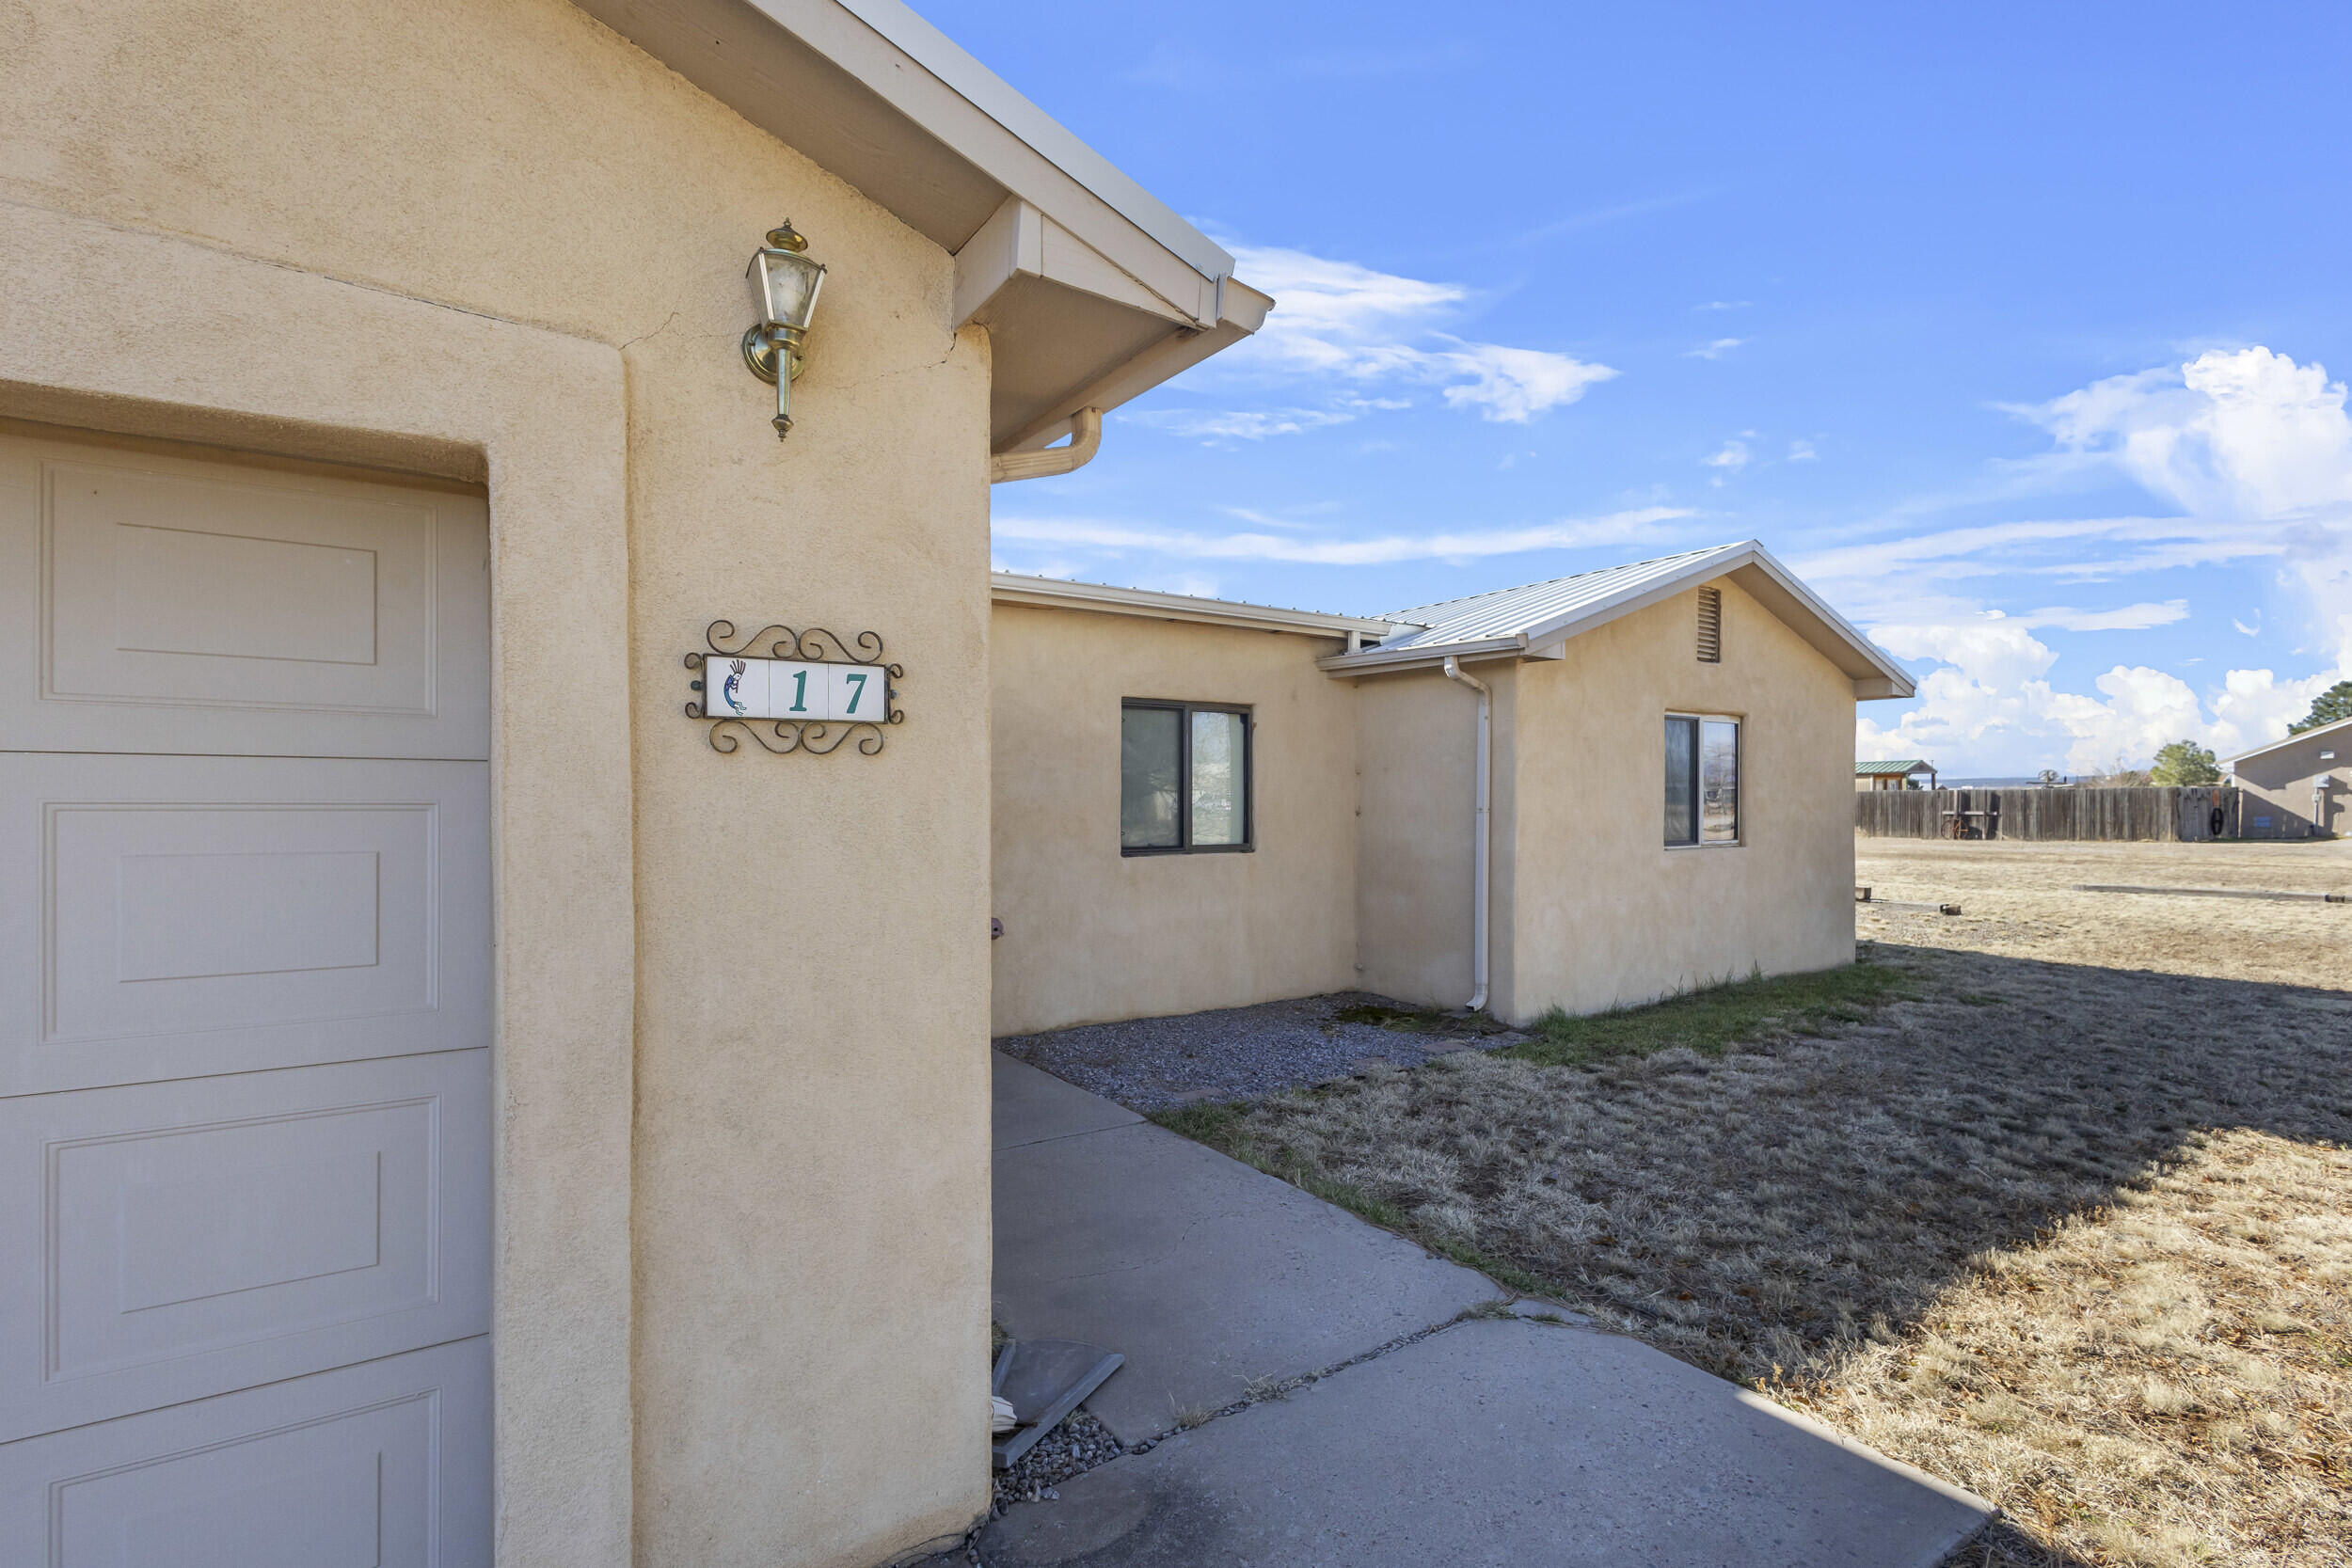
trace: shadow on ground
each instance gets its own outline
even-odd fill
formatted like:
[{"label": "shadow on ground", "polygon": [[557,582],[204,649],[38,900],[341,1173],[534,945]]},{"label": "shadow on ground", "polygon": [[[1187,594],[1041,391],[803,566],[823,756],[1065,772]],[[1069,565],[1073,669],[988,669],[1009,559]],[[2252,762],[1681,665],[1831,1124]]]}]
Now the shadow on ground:
[{"label": "shadow on ground", "polygon": [[1211,1011],[1084,1025],[997,1039],[995,1050],[1147,1115],[1184,1105],[1243,1100],[1348,1076],[1376,1060],[1409,1068],[1471,1044],[1489,1050],[1527,1038],[1482,1015],[1413,1011],[1370,992],[1346,991]]},{"label": "shadow on ground", "polygon": [[2342,991],[2052,963],[1965,952],[1881,945],[1869,956],[1915,978],[1919,995],[1829,1039],[1801,1036],[1742,1046],[1715,1060],[1678,1049],[1578,1069],[1541,1068],[1466,1053],[1415,1072],[1382,1071],[1239,1108],[1210,1134],[1215,1145],[1366,1210],[1457,1256],[1546,1282],[1622,1314],[1655,1342],[1719,1374],[1752,1383],[1849,1342],[1899,1333],[1985,1250],[2027,1244],[2177,1163],[2216,1131],[2249,1127],[2304,1144],[2352,1144],[2352,996]]}]

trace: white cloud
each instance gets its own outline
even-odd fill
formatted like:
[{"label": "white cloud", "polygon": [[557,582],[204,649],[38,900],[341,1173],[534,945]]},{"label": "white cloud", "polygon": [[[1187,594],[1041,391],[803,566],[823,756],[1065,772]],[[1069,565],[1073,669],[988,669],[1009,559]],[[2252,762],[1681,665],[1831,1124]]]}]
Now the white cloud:
[{"label": "white cloud", "polygon": [[2048,430],[2067,455],[2110,466],[2195,521],[2197,538],[2248,554],[2274,554],[2309,598],[2315,630],[2340,664],[2352,665],[2352,419],[2346,413],[2346,388],[2315,362],[2304,365],[2259,345],[2238,351],[2211,351],[2183,365],[2110,378],[2046,404],[2015,410]]},{"label": "white cloud", "polygon": [[[2070,772],[2148,759],[2162,743],[2189,737],[2228,755],[2280,736],[2318,693],[2352,671],[2352,420],[2343,382],[2261,346],[2206,353],[2184,364],[2106,379],[2050,402],[2011,410],[2050,433],[2057,451],[2014,470],[2045,481],[2103,468],[2136,484],[2176,515],[2014,521],[1842,546],[1809,556],[1799,568],[1862,606],[1871,632],[1899,657],[1931,661],[1915,708],[1886,727],[1866,716],[1857,721],[1857,744],[1873,754],[1944,754],[1978,772],[2031,772],[2059,755]],[[2169,567],[2275,562],[2280,585],[2302,598],[2313,658],[2328,667],[2284,678],[2272,669],[2231,670],[2201,691],[2169,672],[2119,663],[2092,680],[2089,694],[2056,690],[2046,678],[2057,657],[2033,631],[2148,630],[2185,619],[2188,605],[2177,599],[2095,610],[2053,608],[2008,618],[1947,592],[1981,579],[2027,574],[2090,581]],[[2231,624],[2249,638],[2263,632],[2261,615]]]},{"label": "white cloud", "polygon": [[1721,449],[1701,460],[1703,466],[1736,473],[1747,465],[1752,455],[1749,448],[1742,439],[1727,439]]},{"label": "white cloud", "polygon": [[1328,565],[1377,565],[1420,560],[1460,561],[1549,549],[1576,548],[1652,539],[1660,524],[1692,515],[1684,508],[1650,507],[1588,519],[1570,519],[1521,528],[1354,539],[1314,539],[1259,532],[1211,534],[1109,520],[997,516],[991,525],[994,542],[1074,547],[1114,554],[1139,551],[1189,560],[1254,561]]},{"label": "white cloud", "polygon": [[2134,629],[2169,623],[2178,601],[2106,612],[2043,611],[2017,618],[1992,613],[1953,620],[1873,626],[1870,634],[1899,658],[1933,663],[1919,679],[1919,705],[1890,725],[1881,725],[1867,710],[1857,717],[1858,756],[1923,755],[1984,774],[2030,774],[2053,763],[2076,775],[2106,768],[2119,760],[2144,766],[2164,743],[2188,737],[2228,755],[2278,737],[2339,674],[2328,670],[2301,679],[2280,680],[2270,670],[2232,671],[2203,697],[2181,677],[2143,666],[2116,665],[2091,681],[2097,696],[2057,690],[2046,678],[2058,656],[2032,632],[2037,625],[2070,630]]},{"label": "white cloud", "polygon": [[2233,627],[2243,635],[2251,638],[2260,636],[2259,611],[2256,612],[2256,625],[2250,626],[2233,617],[2232,622]]},{"label": "white cloud", "polygon": [[1435,357],[1448,374],[1471,378],[1442,387],[1443,397],[1450,405],[1478,409],[1489,420],[1524,423],[1537,414],[1579,400],[1587,385],[1614,376],[1617,372],[1606,367],[1584,363],[1565,355],[1490,344],[1466,342]]},{"label": "white cloud", "polygon": [[1737,309],[1748,308],[1753,302],[1742,300],[1729,301],[1722,300],[1711,300],[1693,307],[1694,309],[1702,311],[1717,311]]},{"label": "white cloud", "polygon": [[2090,611],[2057,607],[2034,610],[2017,618],[2018,624],[2031,627],[2051,626],[2070,632],[2110,630],[2144,630],[2177,623],[2188,617],[2187,601],[2176,599],[2158,603],[2142,602],[2107,610]]},{"label": "white cloud", "polygon": [[1473,409],[1491,421],[1520,422],[1580,399],[1587,387],[1616,376],[1615,370],[1563,353],[1467,341],[1441,330],[1469,300],[1461,285],[1411,278],[1291,249],[1236,246],[1239,274],[1278,301],[1261,331],[1214,362],[1220,372],[1287,378],[1326,378],[1354,385],[1381,382],[1437,386],[1452,407]]},{"label": "white cloud", "polygon": [[1818,459],[1818,454],[1812,442],[1803,439],[1797,439],[1790,442],[1787,456],[1788,461],[1792,462],[1813,461]]},{"label": "white cloud", "polygon": [[1708,343],[1685,352],[1685,357],[1698,357],[1709,360],[1719,359],[1732,349],[1742,346],[1746,340],[1727,337],[1714,340]]},{"label": "white cloud", "polygon": [[1215,440],[1259,440],[1348,422],[1358,417],[1352,409],[1283,408],[1264,410],[1156,410],[1116,416],[1130,421],[1167,431],[1176,436]]}]

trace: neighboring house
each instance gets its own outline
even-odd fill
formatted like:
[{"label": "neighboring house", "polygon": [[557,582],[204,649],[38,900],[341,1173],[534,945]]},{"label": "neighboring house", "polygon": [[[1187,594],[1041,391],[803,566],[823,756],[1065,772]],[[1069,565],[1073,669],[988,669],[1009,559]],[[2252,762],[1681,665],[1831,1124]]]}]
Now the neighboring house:
[{"label": "neighboring house", "polygon": [[2240,836],[2261,838],[2296,838],[2342,834],[2352,831],[2352,720],[2344,720],[2302,732],[2225,760],[2223,766],[2241,793],[2238,808]]},{"label": "neighboring house", "polygon": [[[1899,790],[1936,787],[1936,770],[1932,763],[1918,759],[1857,762],[1854,768],[1854,789],[1858,792],[1880,790]],[[1922,775],[1927,781],[1924,787],[1917,782]]]},{"label": "neighboring house", "polygon": [[995,944],[994,1032],[1006,1034],[1359,988],[1417,1004],[1485,1006],[1521,1023],[1555,1006],[1581,1013],[1734,976],[1826,968],[1851,960],[1852,811],[1845,791],[1856,701],[1912,694],[1905,673],[1752,541],[1513,589],[1364,620],[998,574],[992,627],[993,900],[1005,934]]},{"label": "neighboring house", "polygon": [[[557,1568],[870,1565],[961,1532],[988,1507],[990,1246],[988,497],[991,478],[1070,467],[1093,450],[1099,416],[1254,329],[1267,306],[1210,242],[894,0],[474,0],[459,5],[117,0],[10,8],[0,29],[0,1560],[9,1563],[378,1563]],[[904,720],[828,755],[782,754],[686,717],[691,652],[715,619],[879,636]],[[787,216],[827,269],[785,441],[739,341],[756,318],[746,261]]]}]

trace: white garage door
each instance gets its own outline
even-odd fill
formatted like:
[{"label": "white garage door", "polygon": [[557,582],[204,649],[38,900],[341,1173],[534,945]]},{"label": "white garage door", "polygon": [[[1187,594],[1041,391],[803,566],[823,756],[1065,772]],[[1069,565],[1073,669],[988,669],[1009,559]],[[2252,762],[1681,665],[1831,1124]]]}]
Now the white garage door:
[{"label": "white garage door", "polygon": [[489,1562],[487,545],[485,504],[465,495],[83,442],[2,436],[0,465],[0,1563],[82,1568],[457,1568]]}]

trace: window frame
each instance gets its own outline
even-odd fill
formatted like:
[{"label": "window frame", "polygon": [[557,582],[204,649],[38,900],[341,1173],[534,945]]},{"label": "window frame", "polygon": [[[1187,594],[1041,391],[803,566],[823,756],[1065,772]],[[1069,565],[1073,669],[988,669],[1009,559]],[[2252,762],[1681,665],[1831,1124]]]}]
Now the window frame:
[{"label": "window frame", "polygon": [[[1692,838],[1689,843],[1665,842],[1661,847],[1666,852],[1742,847],[1748,845],[1745,776],[1746,747],[1744,715],[1671,708],[1662,713],[1661,736],[1661,785],[1664,751],[1662,721],[1684,721],[1694,724],[1690,789]],[[1734,731],[1734,777],[1735,781],[1734,831],[1731,838],[1706,839],[1703,784],[1705,763],[1705,725],[1709,721],[1732,724]]]},{"label": "window frame", "polygon": [[[1150,698],[1121,698],[1120,716],[1131,710],[1174,711],[1179,715],[1177,771],[1180,794],[1177,808],[1178,842],[1164,846],[1131,846],[1120,843],[1121,858],[1180,855],[1255,852],[1255,711],[1250,705]],[[1242,834],[1240,842],[1199,845],[1192,843],[1192,714],[1199,712],[1232,714],[1241,718],[1242,744],[1240,763]]]}]

